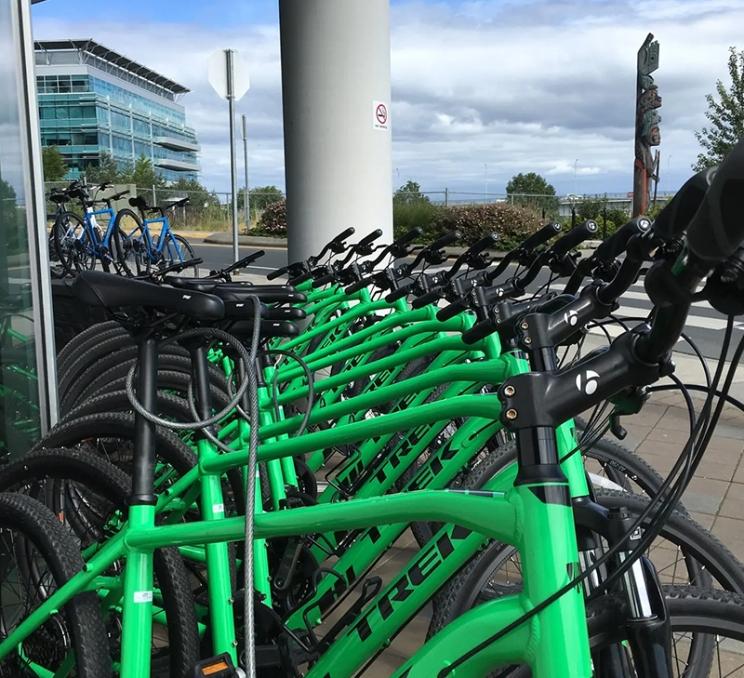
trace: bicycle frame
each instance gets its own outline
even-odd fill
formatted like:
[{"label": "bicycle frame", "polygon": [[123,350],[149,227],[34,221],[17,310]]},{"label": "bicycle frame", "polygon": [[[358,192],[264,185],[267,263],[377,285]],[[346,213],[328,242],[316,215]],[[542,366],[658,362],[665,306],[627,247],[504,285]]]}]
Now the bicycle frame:
[{"label": "bicycle frame", "polygon": [[[445,667],[452,662],[452,645],[441,638],[455,635],[463,654],[477,649],[487,630],[495,631],[567,583],[579,566],[572,512],[568,504],[545,501],[543,497],[565,494],[566,484],[541,483],[510,487],[506,493],[462,493],[430,490],[261,514],[256,517],[256,537],[261,539],[424,520],[448,521],[460,526],[444,541],[441,534],[434,541],[438,553],[458,551],[449,547],[477,532],[470,542],[474,552],[487,536],[516,545],[523,557],[525,585],[523,593],[477,608],[420,650],[404,675],[432,675],[431,666]],[[152,548],[168,545],[195,546],[243,539],[244,523],[242,518],[214,519],[194,523],[154,527],[156,506],[131,506],[126,527],[88,561],[86,569],[60,588],[0,644],[0,658],[12,651],[34,629],[79,592],[96,588],[96,579],[116,560],[126,555],[124,586],[124,631],[122,639],[122,677],[137,678],[149,676],[152,606]],[[582,594],[578,588],[538,614],[530,624],[503,638],[485,653],[479,651],[463,662],[465,674],[488,661],[525,661],[533,667],[536,678],[591,675]],[[383,646],[457,568],[453,561],[440,568],[430,559],[415,562],[407,586],[392,596],[383,591],[358,623],[333,643],[308,673],[310,677],[351,675]],[[327,430],[261,444],[260,459],[278,459],[333,445],[355,442],[380,433],[392,433],[457,417],[477,417],[497,422],[501,407],[494,395],[463,395]],[[200,458],[199,469],[180,478],[157,503],[160,510],[193,483],[193,476],[217,478],[227,470],[245,464],[245,452]],[[484,365],[460,365],[449,368],[449,378],[471,379]],[[235,660],[234,630],[227,629],[214,650],[230,652]],[[586,494],[581,462],[572,475],[572,494]],[[232,607],[223,600],[215,600],[210,612],[232,618]],[[284,422],[262,428],[262,439],[281,435]],[[558,435],[558,446],[564,453],[573,448],[572,436]],[[407,381],[411,391],[431,380],[425,375]],[[466,625],[471,620],[482,632],[468,635]],[[210,578],[229,577],[226,571],[210,572]],[[419,585],[408,595],[408,586]],[[406,390],[395,384],[388,389]]]},{"label": "bicycle frame", "polygon": [[[148,254],[152,262],[155,263],[161,258],[167,245],[174,241],[169,220],[165,215],[143,220],[143,230],[145,237]],[[153,247],[153,239],[150,230],[150,225],[160,224],[161,228],[160,234],[157,241],[157,245]],[[180,262],[184,261],[183,255],[179,247],[175,247],[176,253]]]}]

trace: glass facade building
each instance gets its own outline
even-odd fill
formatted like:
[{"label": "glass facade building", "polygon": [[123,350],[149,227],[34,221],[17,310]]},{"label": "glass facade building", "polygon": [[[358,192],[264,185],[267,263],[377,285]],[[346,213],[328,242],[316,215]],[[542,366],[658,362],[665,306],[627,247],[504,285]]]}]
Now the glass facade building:
[{"label": "glass facade building", "polygon": [[103,154],[110,154],[122,168],[130,166],[141,156],[149,158],[160,175],[168,181],[197,178],[199,143],[194,130],[186,125],[185,111],[178,99],[189,90],[177,83],[93,41],[59,40],[35,42],[35,55],[42,147],[56,146],[63,155],[70,170],[68,179],[78,178],[88,166],[97,164]]}]

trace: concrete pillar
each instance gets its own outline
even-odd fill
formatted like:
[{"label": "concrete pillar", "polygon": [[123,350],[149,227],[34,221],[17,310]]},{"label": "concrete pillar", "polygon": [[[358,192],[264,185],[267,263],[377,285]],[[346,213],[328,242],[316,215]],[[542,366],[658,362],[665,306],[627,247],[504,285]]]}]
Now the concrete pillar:
[{"label": "concrete pillar", "polygon": [[279,0],[280,18],[289,255],[290,263],[316,254],[327,241],[349,226],[356,228],[353,242],[378,227],[385,233],[379,241],[390,242],[392,238],[392,164],[391,157],[389,0]]}]

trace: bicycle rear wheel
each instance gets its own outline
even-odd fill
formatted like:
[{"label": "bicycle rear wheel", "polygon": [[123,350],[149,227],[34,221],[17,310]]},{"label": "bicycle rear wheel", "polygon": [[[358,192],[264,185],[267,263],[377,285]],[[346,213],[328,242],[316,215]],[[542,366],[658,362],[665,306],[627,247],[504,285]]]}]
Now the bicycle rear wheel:
[{"label": "bicycle rear wheel", "polygon": [[111,240],[112,255],[118,263],[121,274],[131,277],[149,274],[152,263],[152,250],[141,219],[134,211],[124,208],[117,213]]},{"label": "bicycle rear wheel", "polygon": [[[168,237],[168,241],[163,249],[163,258],[160,264],[165,267],[181,262],[187,261],[196,257],[193,248],[189,242],[182,236],[170,233]],[[184,270],[184,274],[196,277],[199,275],[199,268],[197,264]]]},{"label": "bicycle rear wheel", "polygon": [[90,240],[83,221],[75,214],[71,212],[64,212],[58,215],[52,228],[51,236],[58,265],[62,267],[67,274],[74,274],[82,270],[91,270],[95,264],[95,257],[93,245]]}]

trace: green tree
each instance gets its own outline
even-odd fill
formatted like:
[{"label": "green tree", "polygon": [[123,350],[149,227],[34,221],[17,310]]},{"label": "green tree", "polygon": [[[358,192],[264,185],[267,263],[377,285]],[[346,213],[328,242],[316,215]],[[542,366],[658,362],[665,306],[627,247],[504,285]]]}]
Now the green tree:
[{"label": "green tree", "polygon": [[18,208],[17,203],[17,196],[12,186],[6,181],[0,178],[0,231],[3,235],[4,245],[4,253],[13,254],[19,250],[20,242],[19,238],[22,231],[20,227],[19,217],[23,214]]},{"label": "green tree", "polygon": [[544,178],[540,175],[534,172],[520,173],[512,177],[505,188],[508,195],[521,194],[548,196],[554,196],[556,192],[554,187]]},{"label": "green tree", "polygon": [[739,139],[744,138],[744,50],[738,52],[732,45],[729,49],[728,69],[732,84],[728,88],[721,80],[717,80],[716,85],[717,98],[712,94],[706,95],[708,110],[705,114],[710,124],[694,134],[703,149],[692,168],[698,171],[719,164]]},{"label": "green tree", "polygon": [[140,188],[161,187],[165,185],[164,179],[157,173],[151,160],[142,154],[135,162],[131,174],[125,177],[128,182],[134,184]]},{"label": "green tree", "polygon": [[203,209],[212,206],[219,206],[219,200],[217,196],[202,185],[195,179],[187,179],[183,178],[169,185],[167,190],[158,192],[161,195],[166,194],[168,199],[188,196],[190,201],[190,207],[194,209]]},{"label": "green tree", "polygon": [[91,184],[102,183],[104,182],[113,184],[124,182],[118,164],[110,154],[106,153],[102,153],[98,164],[89,166],[85,172],[87,181]]},{"label": "green tree", "polygon": [[394,194],[393,199],[394,203],[402,204],[419,203],[424,202],[429,203],[430,201],[428,197],[421,192],[421,187],[419,183],[409,179],[405,184],[397,189]]},{"label": "green tree", "polygon": [[[284,199],[284,195],[280,188],[273,185],[257,187],[249,189],[249,206],[252,214],[261,212],[268,206]],[[244,205],[245,187],[238,193],[238,208],[242,210]]]},{"label": "green tree", "polygon": [[434,223],[438,218],[442,208],[438,205],[433,204],[427,196],[421,192],[420,184],[409,179],[405,184],[396,190],[393,196],[393,220],[395,236],[399,237],[415,228],[422,229],[422,239],[426,240],[433,236],[432,229]]},{"label": "green tree", "polygon": [[542,176],[534,172],[520,173],[512,177],[506,186],[506,192],[510,203],[530,208],[548,214],[553,214],[557,213],[559,202],[557,198],[555,188]]},{"label": "green tree", "polygon": [[48,182],[62,181],[69,170],[63,156],[56,146],[50,146],[42,149],[42,156],[44,180]]}]

